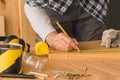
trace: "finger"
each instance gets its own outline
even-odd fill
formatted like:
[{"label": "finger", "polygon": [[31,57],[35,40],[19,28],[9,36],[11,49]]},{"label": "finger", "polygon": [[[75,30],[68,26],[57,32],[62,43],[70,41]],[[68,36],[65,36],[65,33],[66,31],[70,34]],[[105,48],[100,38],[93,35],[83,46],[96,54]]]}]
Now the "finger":
[{"label": "finger", "polygon": [[120,34],[117,30],[116,38],[112,39],[111,46],[112,47],[118,47],[120,42]]},{"label": "finger", "polygon": [[[65,47],[70,48],[72,47],[76,49],[77,47],[77,45],[73,39],[68,36],[67,36],[63,33],[59,33],[59,35],[57,36],[61,41],[61,39],[66,42],[62,43],[66,45],[63,46],[67,46]],[[71,47],[70,46],[71,44]]]},{"label": "finger", "polygon": [[[71,45],[74,49],[77,49],[78,48],[78,44],[76,40],[76,42],[71,38],[67,36],[62,36],[62,38],[66,43]],[[76,45],[76,43],[77,43],[77,44]]]},{"label": "finger", "polygon": [[112,42],[111,44],[111,48],[112,46],[114,48],[119,46],[120,45],[116,42]]},{"label": "finger", "polygon": [[72,38],[77,45],[79,44],[77,40],[74,38]]},{"label": "finger", "polygon": [[[56,39],[56,42],[54,44],[55,49],[60,50],[65,50],[66,51],[74,49],[72,47],[72,46],[63,39],[59,38],[61,39]],[[58,43],[58,41],[59,41],[59,42]]]},{"label": "finger", "polygon": [[70,46],[66,47],[62,45],[57,44],[60,46],[55,46],[56,51],[57,50],[66,51],[72,50],[74,49]]},{"label": "finger", "polygon": [[103,39],[102,40],[102,41],[100,45],[101,46],[107,47],[106,46],[106,40],[108,39],[105,38]]},{"label": "finger", "polygon": [[110,39],[106,39],[106,48],[110,48],[111,43],[111,39],[109,38]]}]

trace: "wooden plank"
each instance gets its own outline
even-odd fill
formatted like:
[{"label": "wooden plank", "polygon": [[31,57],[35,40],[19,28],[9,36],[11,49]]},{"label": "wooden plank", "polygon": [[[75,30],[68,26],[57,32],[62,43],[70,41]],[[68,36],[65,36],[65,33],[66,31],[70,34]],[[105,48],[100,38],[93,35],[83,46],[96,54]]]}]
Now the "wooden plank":
[{"label": "wooden plank", "polygon": [[108,48],[100,46],[101,42],[101,40],[95,40],[97,41],[92,41],[80,42],[79,44],[79,48],[82,50],[117,50],[115,51],[120,50],[120,47],[114,48]]},{"label": "wooden plank", "polygon": [[114,58],[112,59],[116,58],[120,59],[120,48],[119,47],[115,48],[109,48],[101,47],[100,45],[101,41],[90,41],[86,42],[81,42],[79,43],[79,47],[81,51],[79,54],[79,52],[75,50],[66,52],[60,51],[50,50],[49,59],[81,59],[79,58],[86,59],[90,59],[94,58],[97,59],[101,59],[105,58],[109,59]]},{"label": "wooden plank", "polygon": [[20,25],[21,35],[20,36],[28,43],[32,46],[36,45],[35,44],[35,33],[31,27],[31,26],[28,20],[25,15],[24,10],[24,6],[25,0],[18,0],[19,2],[18,1],[19,5],[19,13],[20,11],[19,15]]},{"label": "wooden plank", "polygon": [[[81,42],[79,43],[79,47],[81,51],[81,53],[90,52],[120,52],[120,47],[114,48],[108,48],[100,46],[101,40],[98,40],[94,41],[89,41]],[[71,51],[64,52],[66,51],[57,51],[53,49],[50,49],[50,53],[79,53],[75,50]]]},{"label": "wooden plank", "polygon": [[[87,68],[87,72],[85,73],[91,74],[91,76],[79,78],[78,80],[120,80],[120,57],[119,53],[118,56],[117,56],[112,55],[117,53],[115,53],[111,54],[110,52],[111,55],[110,58],[107,58],[103,57],[105,56],[99,56],[102,58],[100,59],[98,54],[98,57],[94,56],[95,57],[92,57],[94,53],[90,53],[88,57],[84,58],[83,56],[78,56],[74,57],[74,56],[73,54],[74,60],[73,58],[65,59],[49,59],[46,57],[44,58],[48,60],[45,65],[44,64],[43,71],[41,72],[37,71],[34,69],[31,70],[31,66],[23,64],[22,67],[23,67],[23,71],[24,73],[28,73],[29,71],[33,71],[41,73],[46,74],[49,76],[45,78],[47,79],[45,80],[53,80],[53,78],[55,75],[55,71],[64,71],[80,73],[84,73],[85,68]],[[25,80],[27,79],[15,78],[0,78],[0,80]],[[58,77],[60,78],[57,78],[57,80],[69,80],[67,79],[63,79],[62,77]],[[41,56],[38,56],[39,59],[42,60]],[[37,78],[38,79],[33,79],[36,80],[42,80]],[[60,57],[63,57],[65,55],[63,54],[60,55],[64,55],[62,56]],[[109,54],[108,52],[108,57],[109,57]],[[113,56],[113,57],[112,59],[111,57]],[[96,52],[95,54],[97,55]],[[104,54],[103,52],[102,54]],[[84,55],[83,53],[82,55]],[[72,58],[72,55],[71,56]],[[77,57],[77,59],[76,58]]]},{"label": "wooden plank", "polygon": [[[67,60],[61,59],[63,60],[48,60],[45,66],[44,65],[44,70],[41,72],[39,73],[43,73],[48,75],[49,76],[45,79],[48,80],[53,80],[54,75],[55,77],[55,72],[53,71],[64,71],[73,72],[80,73],[80,74],[84,72],[85,68],[87,68],[88,69],[86,73],[91,74],[91,76],[85,77],[83,77],[77,80],[120,80],[120,60],[116,59],[106,60],[94,60],[96,59],[88,60]],[[0,78],[0,80],[25,80],[27,79],[13,78]],[[29,72],[30,70],[30,66],[26,66],[26,69],[25,66],[23,66],[24,70],[24,72]],[[61,77],[60,77],[55,80],[67,80],[69,79],[64,79]],[[42,80],[40,79],[33,79],[36,80]]]},{"label": "wooden plank", "polygon": [[6,27],[5,25],[6,29],[6,35],[14,35],[12,34],[19,36],[20,36],[20,30],[19,26],[20,28],[19,19],[19,15],[18,4],[18,0],[5,0],[6,2],[5,16],[5,23]]},{"label": "wooden plank", "polygon": [[5,27],[4,16],[0,16],[0,36],[5,36]]},{"label": "wooden plank", "polygon": [[92,59],[120,59],[120,52],[116,52],[108,53],[104,52],[102,53],[97,52],[93,53],[61,53],[53,54],[49,54],[49,59],[83,59],[87,60]]},{"label": "wooden plank", "polygon": [[0,15],[5,15],[5,2],[4,2],[1,0],[0,1]]}]

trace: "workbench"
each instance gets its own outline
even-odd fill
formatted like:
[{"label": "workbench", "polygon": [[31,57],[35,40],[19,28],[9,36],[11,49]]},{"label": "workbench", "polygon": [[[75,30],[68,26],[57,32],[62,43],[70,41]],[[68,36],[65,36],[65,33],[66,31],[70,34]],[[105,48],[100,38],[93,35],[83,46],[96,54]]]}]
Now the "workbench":
[{"label": "workbench", "polygon": [[[87,42],[80,42],[80,46],[79,46],[82,51],[83,49],[83,52],[79,53],[77,51],[69,52],[65,52],[51,51],[50,56],[39,56],[41,60],[42,59],[46,59],[48,60],[45,65],[41,73],[47,74],[49,76],[45,79],[48,80],[53,80],[53,78],[55,75],[54,71],[69,71],[73,72],[82,73],[84,72],[85,68],[87,68],[87,73],[91,75],[91,76],[80,78],[77,80],[120,80],[120,56],[119,47],[117,48],[111,48],[107,49],[104,47],[100,47],[100,41],[91,41]],[[108,51],[104,52],[89,52],[85,51],[85,49],[88,50],[88,49],[91,50],[114,50],[111,52]],[[27,73],[29,68],[29,66],[23,66],[24,73]],[[9,80],[33,80],[31,79],[21,79],[15,78],[17,79],[9,78]],[[0,80],[8,80],[8,78],[0,78]],[[59,78],[56,80],[67,80],[65,79]],[[37,80],[41,80],[39,79],[34,79]],[[34,53],[34,52],[35,51],[31,52]]]}]

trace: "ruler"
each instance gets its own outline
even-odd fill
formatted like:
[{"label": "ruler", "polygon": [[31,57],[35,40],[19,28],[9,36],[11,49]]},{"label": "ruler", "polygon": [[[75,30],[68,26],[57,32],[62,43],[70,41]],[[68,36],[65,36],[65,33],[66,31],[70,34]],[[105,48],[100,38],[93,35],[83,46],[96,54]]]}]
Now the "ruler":
[{"label": "ruler", "polygon": [[76,51],[78,50],[65,51],[57,51],[52,49],[48,50],[51,52],[49,53],[82,53],[95,52],[120,52],[120,48],[119,50],[117,49],[112,49],[100,50],[80,50],[80,52]]}]

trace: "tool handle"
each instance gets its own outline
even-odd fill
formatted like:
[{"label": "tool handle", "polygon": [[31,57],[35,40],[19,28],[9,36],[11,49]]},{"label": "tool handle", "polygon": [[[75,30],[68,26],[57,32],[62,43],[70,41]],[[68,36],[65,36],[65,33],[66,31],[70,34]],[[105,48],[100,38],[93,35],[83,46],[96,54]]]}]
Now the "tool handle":
[{"label": "tool handle", "polygon": [[11,78],[25,78],[32,79],[37,78],[33,75],[23,74],[0,74],[0,77]]},{"label": "tool handle", "polygon": [[4,41],[6,38],[5,36],[0,36],[0,41]]}]

